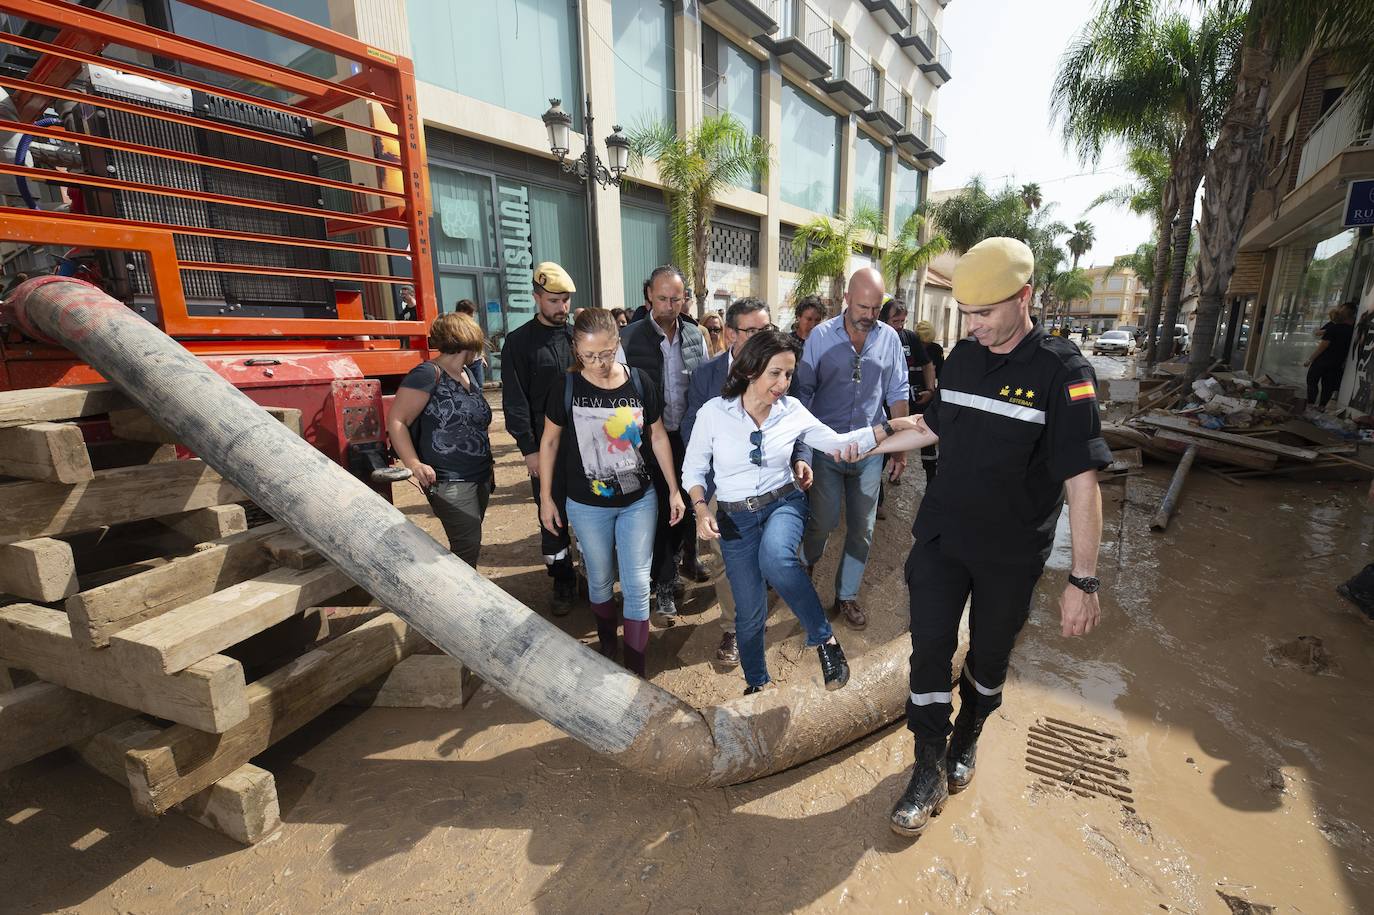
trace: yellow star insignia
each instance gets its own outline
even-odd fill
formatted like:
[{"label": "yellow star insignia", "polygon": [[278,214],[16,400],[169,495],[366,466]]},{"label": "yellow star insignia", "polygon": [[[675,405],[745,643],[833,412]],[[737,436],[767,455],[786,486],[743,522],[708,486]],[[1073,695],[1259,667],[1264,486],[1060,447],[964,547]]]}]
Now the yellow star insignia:
[{"label": "yellow star insignia", "polygon": [[1034,390],[1026,389],[1025,396],[1029,399],[1034,398]]},{"label": "yellow star insignia", "polygon": [[1015,396],[1020,397],[1023,395],[1023,389],[1018,387],[1015,391]]},{"label": "yellow star insignia", "polygon": [[1010,390],[1009,386],[1005,386],[999,391],[999,396],[1009,396]]}]

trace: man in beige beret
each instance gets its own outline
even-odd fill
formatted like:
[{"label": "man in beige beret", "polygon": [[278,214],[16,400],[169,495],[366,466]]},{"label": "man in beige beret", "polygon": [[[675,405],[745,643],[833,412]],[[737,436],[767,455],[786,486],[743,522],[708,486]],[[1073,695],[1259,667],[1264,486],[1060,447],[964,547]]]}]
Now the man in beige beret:
[{"label": "man in beige beret", "polygon": [[[1000,706],[1012,647],[1029,614],[1067,493],[1073,560],[1060,599],[1062,635],[1075,637],[1091,631],[1099,620],[1096,568],[1102,521],[1096,471],[1110,463],[1110,452],[1101,435],[1093,369],[1073,342],[1049,335],[1030,315],[1033,254],[1023,242],[1008,238],[990,238],[969,249],[953,272],[953,290],[968,336],[953,347],[943,367],[939,387],[924,416],[929,431],[905,431],[887,439],[877,451],[896,452],[940,442],[941,471],[929,485],[913,527],[914,543],[905,568],[910,600],[912,644],[908,727],[915,734],[916,762],[912,780],[891,813],[891,827],[901,835],[917,836],[953,794],[965,789],[973,778],[978,738],[989,715]],[[963,608],[971,595],[970,646],[959,680],[960,711],[951,729],[953,702],[950,673]]]}]

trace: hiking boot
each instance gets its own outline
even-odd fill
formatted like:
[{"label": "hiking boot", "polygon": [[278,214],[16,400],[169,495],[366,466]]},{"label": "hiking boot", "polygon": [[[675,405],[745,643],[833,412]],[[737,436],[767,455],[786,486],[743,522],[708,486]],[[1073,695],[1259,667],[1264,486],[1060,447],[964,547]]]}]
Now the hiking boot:
[{"label": "hiking boot", "polygon": [[552,607],[553,617],[566,617],[571,611],[578,596],[578,583],[576,577],[570,579],[558,578],[554,579],[554,599]]},{"label": "hiking boot", "polygon": [[842,688],[847,684],[850,674],[849,666],[838,640],[816,646],[826,690],[833,691]]},{"label": "hiking boot", "polygon": [[862,630],[868,625],[868,619],[865,612],[855,600],[841,600],[837,601],[837,610],[844,618],[847,625],[854,630]]},{"label": "hiking boot", "polygon": [[744,696],[748,696],[763,692],[775,688],[775,684],[770,680],[759,686],[748,686],[744,692]]},{"label": "hiking boot", "polygon": [[929,823],[931,817],[939,815],[949,796],[945,766],[946,744],[944,740],[922,742],[918,739],[916,746],[916,762],[910,782],[891,812],[890,825],[893,831],[900,835],[911,837],[919,836]]},{"label": "hiking boot", "polygon": [[676,621],[678,614],[673,584],[664,584],[660,583],[656,588],[657,605],[654,612],[660,625],[670,626]]},{"label": "hiking boot", "polygon": [[963,703],[956,718],[946,757],[946,766],[949,794],[956,794],[967,788],[973,778],[976,761],[977,742],[988,716],[978,714],[972,703]]},{"label": "hiking boot", "polygon": [[739,651],[735,632],[724,632],[721,641],[716,653],[716,662],[733,667],[739,664]]}]

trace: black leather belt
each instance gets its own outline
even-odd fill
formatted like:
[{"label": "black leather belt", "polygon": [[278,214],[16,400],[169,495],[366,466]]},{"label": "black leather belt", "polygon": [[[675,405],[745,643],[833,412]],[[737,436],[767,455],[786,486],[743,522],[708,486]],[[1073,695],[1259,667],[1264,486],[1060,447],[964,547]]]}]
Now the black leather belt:
[{"label": "black leather belt", "polygon": [[742,501],[732,502],[717,500],[718,509],[727,512],[749,511],[754,512],[758,511],[764,507],[789,495],[797,489],[795,482],[790,482],[772,491],[761,495],[752,496]]}]

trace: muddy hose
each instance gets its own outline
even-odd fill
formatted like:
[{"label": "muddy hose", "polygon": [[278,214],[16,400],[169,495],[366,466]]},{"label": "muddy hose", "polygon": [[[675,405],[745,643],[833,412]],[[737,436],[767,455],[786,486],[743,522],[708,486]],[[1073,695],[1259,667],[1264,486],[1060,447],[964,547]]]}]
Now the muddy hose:
[{"label": "muddy hose", "polygon": [[699,710],[588,649],[475,572],[368,487],[290,431],[156,327],[89,284],[60,276],[27,280],[15,290],[5,308],[26,333],[70,348],[275,518],[283,522],[446,653],[462,661],[488,683],[593,750],[627,768],[682,787],[740,783],[793,767],[869,734],[900,716],[907,694],[905,637],[851,661],[853,674],[846,689],[826,693],[818,679]]}]

